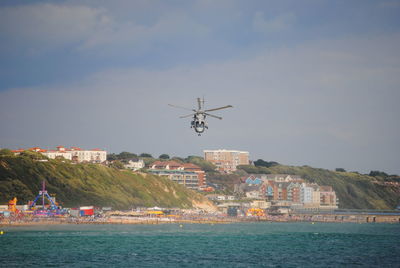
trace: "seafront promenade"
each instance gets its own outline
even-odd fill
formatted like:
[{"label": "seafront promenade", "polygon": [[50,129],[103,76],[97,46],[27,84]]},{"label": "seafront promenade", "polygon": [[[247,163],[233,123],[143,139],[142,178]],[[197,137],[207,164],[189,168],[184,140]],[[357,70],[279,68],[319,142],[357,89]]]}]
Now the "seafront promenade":
[{"label": "seafront promenade", "polygon": [[164,216],[148,217],[114,216],[92,217],[14,217],[4,218],[0,220],[0,226],[15,226],[38,225],[65,224],[195,224],[223,224],[243,222],[325,222],[348,223],[395,223],[400,224],[400,213],[394,213],[390,214],[386,213],[366,213],[350,214],[346,213],[322,214],[303,214],[273,215],[269,215],[257,217],[253,216],[237,217],[233,217],[209,215],[187,215],[171,217]]}]

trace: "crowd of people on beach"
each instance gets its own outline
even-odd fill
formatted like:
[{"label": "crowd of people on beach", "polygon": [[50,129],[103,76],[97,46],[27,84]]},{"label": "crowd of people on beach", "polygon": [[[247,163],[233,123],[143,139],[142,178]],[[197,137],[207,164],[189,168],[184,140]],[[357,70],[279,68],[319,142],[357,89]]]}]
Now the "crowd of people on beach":
[{"label": "crowd of people on beach", "polygon": [[92,216],[74,217],[69,215],[59,216],[37,216],[30,214],[26,214],[20,213],[16,214],[12,214],[8,217],[0,216],[0,225],[28,225],[51,224],[154,224],[177,223],[221,223],[252,222],[264,221],[277,222],[354,222],[358,223],[383,222],[400,223],[400,215],[383,215],[349,214],[345,215],[335,214],[291,214],[273,215],[267,214],[263,216],[245,216],[231,217],[225,214],[213,212],[209,213],[203,211],[199,212],[190,211],[190,212],[173,215],[158,215],[134,214],[127,212],[121,212],[113,212],[98,214]]}]

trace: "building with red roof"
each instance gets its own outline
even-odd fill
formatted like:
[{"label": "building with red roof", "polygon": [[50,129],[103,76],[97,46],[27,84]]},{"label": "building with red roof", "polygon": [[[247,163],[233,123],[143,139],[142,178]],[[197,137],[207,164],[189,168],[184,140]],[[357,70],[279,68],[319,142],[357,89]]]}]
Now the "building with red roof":
[{"label": "building with red roof", "polygon": [[150,167],[150,169],[157,169],[174,170],[184,170],[183,164],[179,163],[175,161],[157,161],[153,163],[152,163]]},{"label": "building with red roof", "polygon": [[[157,161],[151,164],[149,168],[150,172],[162,176],[166,176],[175,181],[186,186],[186,187],[194,189],[198,189],[206,187],[206,176],[204,171],[198,166],[194,164],[190,163],[180,163],[176,161],[171,160],[169,161]],[[190,181],[190,187],[188,187],[189,183],[186,183]],[[193,182],[196,181],[196,183]],[[193,185],[196,184],[196,186]]]}]

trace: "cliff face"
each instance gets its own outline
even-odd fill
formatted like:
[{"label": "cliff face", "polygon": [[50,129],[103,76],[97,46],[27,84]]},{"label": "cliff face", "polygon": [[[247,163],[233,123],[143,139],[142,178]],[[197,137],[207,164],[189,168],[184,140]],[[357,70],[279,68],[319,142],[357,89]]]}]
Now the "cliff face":
[{"label": "cliff face", "polygon": [[95,164],[75,164],[54,160],[44,160],[39,156],[34,154],[17,156],[8,155],[0,155],[0,203],[5,204],[14,197],[18,197],[18,204],[26,204],[29,200],[33,200],[40,190],[43,179],[46,183],[46,189],[51,194],[55,194],[57,201],[64,207],[73,207],[86,205],[105,206],[110,206],[116,209],[128,209],[139,206],[152,207],[152,206],[189,208],[194,207],[214,209],[213,204],[201,195],[167,179],[147,174],[135,174],[129,171],[122,171]]}]

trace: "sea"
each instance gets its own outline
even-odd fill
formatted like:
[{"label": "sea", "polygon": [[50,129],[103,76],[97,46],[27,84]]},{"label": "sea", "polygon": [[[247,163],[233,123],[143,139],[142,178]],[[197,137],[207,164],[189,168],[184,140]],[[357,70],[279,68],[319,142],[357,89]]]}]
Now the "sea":
[{"label": "sea", "polygon": [[255,222],[253,223],[207,224],[169,224],[147,225],[53,225],[10,227],[1,227],[0,244],[0,267],[400,267],[400,224],[368,223],[363,224],[351,223],[318,223],[305,222],[299,223]]}]

